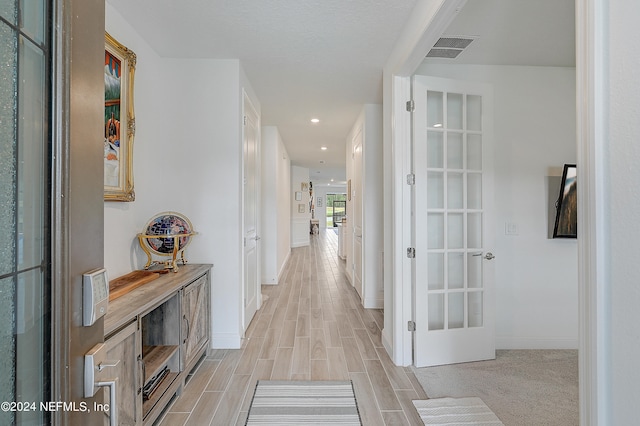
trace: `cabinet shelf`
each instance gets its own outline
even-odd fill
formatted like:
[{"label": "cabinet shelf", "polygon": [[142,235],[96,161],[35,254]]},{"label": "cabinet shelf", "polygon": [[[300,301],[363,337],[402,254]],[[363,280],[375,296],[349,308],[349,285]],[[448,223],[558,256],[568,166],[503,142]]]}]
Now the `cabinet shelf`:
[{"label": "cabinet shelf", "polygon": [[144,383],[146,384],[148,380],[152,378],[162,370],[174,354],[178,351],[179,347],[178,345],[158,345],[154,346],[143,346],[143,360],[145,367]]},{"label": "cabinet shelf", "polygon": [[143,410],[143,418],[145,418],[163,396],[167,390],[171,387],[178,375],[179,374],[175,372],[171,372],[166,376],[152,395],[148,400],[144,401],[142,406]]}]

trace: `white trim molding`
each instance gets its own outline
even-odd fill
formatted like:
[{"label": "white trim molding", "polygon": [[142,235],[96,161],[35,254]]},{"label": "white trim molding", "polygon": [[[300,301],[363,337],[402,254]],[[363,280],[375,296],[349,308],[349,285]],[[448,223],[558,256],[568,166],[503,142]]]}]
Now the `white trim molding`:
[{"label": "white trim molding", "polygon": [[603,44],[606,15],[604,11],[606,0],[576,0],[576,35],[577,153],[578,193],[578,220],[580,227],[578,238],[579,322],[579,348],[580,358],[579,365],[580,425],[610,425],[610,387],[607,371],[610,356],[606,339],[606,331],[609,321],[605,268],[606,248],[604,211],[605,197],[603,186],[606,177],[604,148],[606,115],[604,110],[608,104],[605,98],[604,85],[607,80]]}]

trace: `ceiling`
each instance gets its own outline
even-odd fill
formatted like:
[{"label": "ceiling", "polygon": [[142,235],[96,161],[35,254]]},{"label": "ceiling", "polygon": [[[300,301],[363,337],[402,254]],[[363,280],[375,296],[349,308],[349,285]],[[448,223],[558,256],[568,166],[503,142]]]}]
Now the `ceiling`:
[{"label": "ceiling", "polygon": [[[382,103],[382,69],[393,48],[395,42],[417,1],[430,0],[277,0],[192,0],[185,2],[170,0],[107,0],[162,57],[239,59],[260,102],[262,124],[277,126],[294,165],[308,167],[314,186],[345,182],[346,138],[364,103]],[[574,66],[574,0],[470,0],[444,34],[477,37],[457,59],[445,62],[517,65]],[[318,118],[320,122],[313,125],[310,118]],[[428,59],[434,63],[445,60]]]}]

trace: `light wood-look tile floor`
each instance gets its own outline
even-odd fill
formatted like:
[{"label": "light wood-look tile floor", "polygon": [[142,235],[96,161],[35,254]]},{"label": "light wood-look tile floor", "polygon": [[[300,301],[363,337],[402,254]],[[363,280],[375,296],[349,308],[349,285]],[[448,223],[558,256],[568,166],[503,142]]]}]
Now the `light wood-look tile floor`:
[{"label": "light wood-look tile floor", "polygon": [[261,287],[265,300],[247,330],[242,349],[234,350],[215,350],[201,363],[182,393],[169,408],[160,425],[212,425],[217,426],[244,425],[257,380],[352,380],[363,426],[388,425],[423,425],[411,401],[415,399],[427,399],[426,394],[409,368],[395,366],[381,344],[382,311],[362,308],[359,297],[345,276],[345,262],[337,257],[337,235],[329,228],[325,233],[311,237],[311,246],[293,249],[279,285]]}]

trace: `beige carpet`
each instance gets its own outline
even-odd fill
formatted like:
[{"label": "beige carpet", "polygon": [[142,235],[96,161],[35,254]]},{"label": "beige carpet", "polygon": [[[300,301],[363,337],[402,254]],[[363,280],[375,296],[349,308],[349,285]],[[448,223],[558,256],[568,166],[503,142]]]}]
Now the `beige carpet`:
[{"label": "beige carpet", "polygon": [[414,369],[415,374],[429,398],[461,397],[479,397],[500,419],[507,426],[567,426],[578,425],[578,352],[574,350],[502,350],[497,352],[496,360],[436,367]]}]

